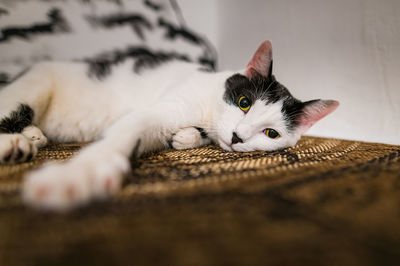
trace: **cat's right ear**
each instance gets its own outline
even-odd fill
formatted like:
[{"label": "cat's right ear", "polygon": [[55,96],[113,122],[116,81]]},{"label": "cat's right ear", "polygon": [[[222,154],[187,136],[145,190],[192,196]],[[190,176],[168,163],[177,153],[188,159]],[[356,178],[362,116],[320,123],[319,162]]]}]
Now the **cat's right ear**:
[{"label": "cat's right ear", "polygon": [[270,41],[264,41],[259,47],[248,64],[246,70],[245,74],[247,78],[251,79],[255,77],[256,76],[268,77],[272,75],[272,66],[273,62],[272,57],[272,45]]},{"label": "cat's right ear", "polygon": [[304,106],[300,114],[297,119],[299,124],[298,125],[298,131],[302,134],[318,121],[335,110],[339,106],[339,102],[334,100],[310,100],[312,101],[303,102]]}]

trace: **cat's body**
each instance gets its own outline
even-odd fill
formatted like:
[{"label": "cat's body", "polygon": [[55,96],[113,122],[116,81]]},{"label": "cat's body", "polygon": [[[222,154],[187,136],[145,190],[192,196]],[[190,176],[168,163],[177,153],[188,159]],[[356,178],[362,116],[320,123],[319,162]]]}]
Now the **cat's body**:
[{"label": "cat's body", "polygon": [[[105,130],[121,117],[132,112],[137,112],[143,115],[160,104],[165,108],[163,120],[168,118],[168,105],[174,110],[175,117],[171,117],[171,125],[164,133],[168,140],[178,128],[193,126],[214,128],[213,110],[207,110],[209,106],[219,106],[224,92],[224,82],[231,74],[227,72],[216,74],[200,71],[198,65],[186,62],[172,60],[161,64],[155,68],[143,69],[140,73],[132,73],[132,65],[134,60],[128,60],[123,63],[112,67],[112,74],[100,80],[96,78],[89,78],[87,74],[88,70],[87,64],[75,62],[51,62],[38,64],[25,74],[24,78],[16,81],[4,90],[0,99],[0,106],[10,110],[17,110],[21,103],[27,104],[35,113],[32,123],[42,130],[45,136],[53,141],[61,142],[82,141],[93,141],[99,139]],[[156,148],[161,148],[169,144],[164,140]],[[149,148],[145,150],[154,150],[154,148]]]},{"label": "cat's body", "polygon": [[199,65],[181,61],[155,60],[150,61],[126,60],[103,71],[94,72],[86,63],[71,62],[67,63],[52,62],[38,64],[10,85],[0,91],[0,131],[7,134],[0,134],[0,163],[12,163],[26,161],[35,155],[37,149],[46,144],[46,137],[54,141],[97,141],[85,149],[77,156],[68,162],[44,167],[28,175],[24,185],[24,200],[32,206],[56,209],[67,209],[95,198],[103,198],[119,190],[124,174],[129,170],[129,158],[134,151],[134,157],[145,152],[172,146],[178,149],[193,148],[213,142],[230,151],[273,150],[292,146],[311,125],[335,109],[338,102],[317,100],[304,103],[292,97],[285,87],[278,83],[272,75],[272,50],[270,42],[264,42],[257,51],[245,70],[237,72],[225,72],[213,73],[202,70]]}]

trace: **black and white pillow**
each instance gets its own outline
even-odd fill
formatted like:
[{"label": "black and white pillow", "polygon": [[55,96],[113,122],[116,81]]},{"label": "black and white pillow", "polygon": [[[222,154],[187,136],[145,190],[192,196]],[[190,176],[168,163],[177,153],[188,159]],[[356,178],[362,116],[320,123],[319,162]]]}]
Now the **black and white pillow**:
[{"label": "black and white pillow", "polygon": [[83,60],[98,64],[121,60],[121,58],[148,55],[172,56],[186,60],[200,63],[212,69],[215,68],[216,56],[213,48],[206,39],[185,26],[182,17],[174,0],[0,0],[0,86],[8,83],[22,71],[36,62],[48,60]]}]

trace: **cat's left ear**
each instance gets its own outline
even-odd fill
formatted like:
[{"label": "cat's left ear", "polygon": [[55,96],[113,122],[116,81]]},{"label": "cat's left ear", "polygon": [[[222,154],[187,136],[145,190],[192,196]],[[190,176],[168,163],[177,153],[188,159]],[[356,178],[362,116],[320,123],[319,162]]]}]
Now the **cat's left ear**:
[{"label": "cat's left ear", "polygon": [[334,100],[314,100],[310,101],[304,102],[304,106],[300,115],[298,118],[298,129],[302,135],[307,130],[318,121],[332,112],[339,106],[339,102]]},{"label": "cat's left ear", "polygon": [[272,56],[272,45],[270,41],[264,41],[259,47],[248,64],[246,69],[246,73],[245,74],[247,78],[251,79],[256,76],[268,77],[272,75],[272,67],[273,63]]}]

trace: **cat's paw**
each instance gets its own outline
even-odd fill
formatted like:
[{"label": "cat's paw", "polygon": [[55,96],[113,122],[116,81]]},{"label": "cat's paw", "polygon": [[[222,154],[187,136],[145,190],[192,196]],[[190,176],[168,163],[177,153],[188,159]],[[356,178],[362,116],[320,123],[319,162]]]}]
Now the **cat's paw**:
[{"label": "cat's paw", "polygon": [[73,161],[62,164],[54,164],[46,166],[27,175],[23,185],[23,201],[29,206],[40,209],[59,211],[65,211],[70,209],[87,203],[94,199],[104,199],[116,193],[120,189],[124,175],[128,172],[130,168],[128,160],[121,156],[113,156],[104,160],[98,160],[94,159],[89,161]]},{"label": "cat's paw", "polygon": [[37,147],[39,148],[44,147],[47,143],[47,139],[44,135],[40,129],[34,126],[29,126],[25,128],[24,129],[21,133],[23,135],[29,140]]},{"label": "cat's paw", "polygon": [[90,198],[90,193],[89,182],[87,178],[81,178],[81,173],[79,172],[68,164],[52,164],[30,173],[25,178],[22,191],[22,196],[23,200],[27,205],[38,208],[47,209],[66,210],[70,208],[87,202]]},{"label": "cat's paw", "polygon": [[31,160],[37,153],[37,149],[35,145],[28,139],[24,135],[20,134],[0,134],[0,164],[11,164],[25,162]]},{"label": "cat's paw", "polygon": [[172,140],[172,147],[179,150],[185,149],[189,149],[199,147],[210,143],[210,140],[207,138],[202,136],[199,130],[194,127],[187,127],[189,128],[184,128],[180,130],[175,134],[173,135]]}]

